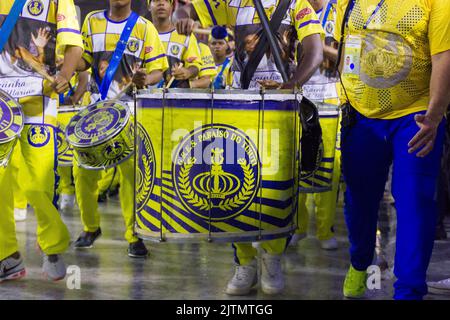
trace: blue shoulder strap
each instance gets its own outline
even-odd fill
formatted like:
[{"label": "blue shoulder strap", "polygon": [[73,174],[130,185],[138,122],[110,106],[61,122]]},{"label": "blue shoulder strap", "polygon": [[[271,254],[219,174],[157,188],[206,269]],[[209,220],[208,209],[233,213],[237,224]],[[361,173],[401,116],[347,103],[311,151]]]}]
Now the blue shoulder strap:
[{"label": "blue shoulder strap", "polygon": [[13,5],[10,12],[9,13],[5,20],[0,29],[0,52],[2,52],[5,45],[8,40],[10,35],[16,24],[24,6],[27,0],[16,0]]},{"label": "blue shoulder strap", "polygon": [[126,48],[133,29],[136,24],[139,17],[138,13],[132,12],[128,19],[119,41],[113,54],[110,61],[104,77],[99,89],[101,94],[101,100],[105,100],[107,96],[110,86],[114,78],[116,72],[121,61]]}]

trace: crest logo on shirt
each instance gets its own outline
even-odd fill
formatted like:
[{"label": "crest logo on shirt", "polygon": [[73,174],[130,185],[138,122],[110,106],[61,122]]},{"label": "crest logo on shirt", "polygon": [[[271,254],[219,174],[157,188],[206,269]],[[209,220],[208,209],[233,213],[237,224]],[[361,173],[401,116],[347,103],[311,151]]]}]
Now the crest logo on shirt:
[{"label": "crest logo on shirt", "polygon": [[50,139],[50,133],[49,129],[45,126],[41,125],[34,125],[29,128],[28,135],[28,142],[34,147],[41,147],[46,146]]},{"label": "crest logo on shirt", "polygon": [[133,53],[137,52],[139,48],[139,42],[135,40],[131,40],[128,42],[128,46],[127,46],[129,51]]},{"label": "crest logo on shirt", "polygon": [[180,52],[180,47],[177,45],[173,45],[171,48],[171,53],[175,56],[177,56]]},{"label": "crest logo on shirt", "polygon": [[327,35],[333,35],[334,31],[334,23],[332,21],[328,21],[325,25],[325,30]]},{"label": "crest logo on shirt", "polygon": [[29,3],[27,7],[29,13],[34,16],[38,16],[43,12],[44,8],[44,4],[39,0],[34,0],[30,2]]}]

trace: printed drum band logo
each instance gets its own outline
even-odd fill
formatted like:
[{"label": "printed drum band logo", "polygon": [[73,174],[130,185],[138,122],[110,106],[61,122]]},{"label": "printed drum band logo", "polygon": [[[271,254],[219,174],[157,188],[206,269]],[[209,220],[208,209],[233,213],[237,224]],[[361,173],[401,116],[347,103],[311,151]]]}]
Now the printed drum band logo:
[{"label": "printed drum band logo", "polygon": [[13,115],[12,111],[9,107],[4,101],[0,101],[0,132],[4,132],[8,130],[11,126],[13,122]]},{"label": "printed drum band logo", "polygon": [[84,117],[81,121],[77,122],[75,129],[75,135],[82,139],[90,139],[106,134],[110,130],[117,124],[120,119],[120,115],[117,109],[110,107],[112,108],[106,108],[94,110]]},{"label": "printed drum band logo", "polygon": [[43,12],[44,8],[44,7],[43,3],[39,0],[34,0],[30,2],[27,7],[29,13],[34,16],[38,16]]},{"label": "printed drum band logo", "polygon": [[176,151],[172,171],[176,193],[183,204],[190,212],[207,220],[211,214],[211,221],[220,221],[232,218],[240,214],[250,206],[256,195],[259,187],[260,181],[261,164],[256,146],[250,138],[237,128],[223,124],[204,125],[196,129],[183,139]]},{"label": "printed drum band logo", "polygon": [[139,48],[139,42],[135,40],[129,40],[128,44],[127,46],[129,51],[133,53],[137,52]]},{"label": "printed drum band logo", "polygon": [[137,210],[140,211],[146,205],[153,190],[155,177],[155,155],[152,143],[148,134],[145,129],[142,125],[138,123],[138,128],[137,132],[138,136],[138,161],[136,183],[137,189],[136,200],[137,206]]},{"label": "printed drum band logo", "polygon": [[46,145],[47,145],[50,140],[50,133],[49,129],[45,126],[41,125],[34,125],[29,128],[28,133],[28,142],[34,147],[42,147]]}]

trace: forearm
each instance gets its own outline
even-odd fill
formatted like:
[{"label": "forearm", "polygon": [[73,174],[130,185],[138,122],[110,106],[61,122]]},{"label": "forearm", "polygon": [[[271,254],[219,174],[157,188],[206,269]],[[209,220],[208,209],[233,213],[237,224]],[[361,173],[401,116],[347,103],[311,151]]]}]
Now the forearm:
[{"label": "forearm", "polygon": [[315,34],[305,38],[302,44],[303,48],[303,55],[301,61],[299,61],[298,65],[292,79],[290,81],[301,87],[307,82],[319,67],[323,60],[323,49],[322,42],[319,34]]},{"label": "forearm", "polygon": [[175,24],[178,20],[183,19],[190,19],[197,20],[198,18],[195,10],[192,4],[189,5],[179,6],[178,7],[174,12],[172,16],[172,22]]},{"label": "forearm", "polygon": [[161,81],[161,80],[163,77],[163,72],[160,70],[155,70],[146,76],[146,85],[151,85],[149,86],[156,84]]},{"label": "forearm", "polygon": [[192,79],[198,76],[199,70],[198,68],[194,66],[191,66],[187,68],[189,70],[190,74],[189,80],[190,79]]},{"label": "forearm", "polygon": [[79,75],[79,79],[77,87],[75,92],[73,96],[73,100],[76,104],[77,103],[81,100],[82,96],[86,93],[89,79],[89,74],[86,72],[81,72]]},{"label": "forearm", "polygon": [[448,106],[450,103],[450,50],[445,52],[432,56],[432,71],[430,85],[430,103],[427,111],[427,115],[433,119],[440,121],[444,115]]},{"label": "forearm", "polygon": [[65,51],[64,58],[64,62],[61,68],[60,74],[67,80],[69,81],[76,70],[77,68],[78,63],[81,59],[82,53],[82,49],[81,47],[73,46],[67,46]]},{"label": "forearm", "polygon": [[211,83],[211,77],[209,76],[205,76],[198,79],[191,81],[190,85],[192,89],[193,88],[209,88],[209,87]]},{"label": "forearm", "polygon": [[324,44],[324,48],[323,52],[324,54],[324,58],[326,58],[334,62],[336,62],[337,61],[338,51],[337,49],[331,46]]},{"label": "forearm", "polygon": [[86,71],[90,68],[90,64],[83,58],[80,58],[78,62],[77,61],[76,71],[78,72],[82,72]]}]

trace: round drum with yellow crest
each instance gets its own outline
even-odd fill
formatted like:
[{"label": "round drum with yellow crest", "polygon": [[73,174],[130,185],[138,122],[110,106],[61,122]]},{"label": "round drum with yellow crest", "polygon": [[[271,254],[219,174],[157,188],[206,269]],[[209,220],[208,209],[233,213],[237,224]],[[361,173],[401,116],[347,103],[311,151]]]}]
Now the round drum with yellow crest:
[{"label": "round drum with yellow crest", "polygon": [[23,127],[24,116],[20,104],[5,92],[0,89],[0,166],[6,167],[13,151],[14,147],[18,140]]},{"label": "round drum with yellow crest", "polygon": [[80,166],[87,169],[96,170],[111,168],[126,160],[133,154],[134,150],[133,119],[130,109],[127,105],[119,101],[101,101],[87,107],[74,116],[71,120],[66,129],[66,136],[68,143],[74,148],[74,156]]}]

